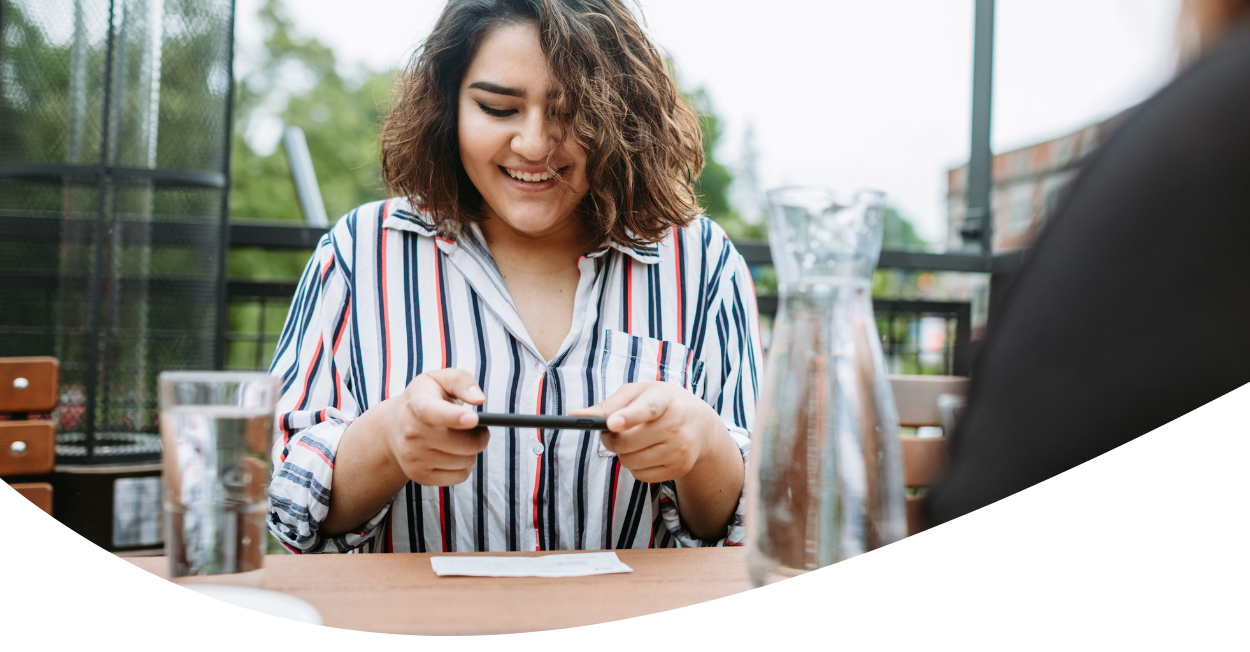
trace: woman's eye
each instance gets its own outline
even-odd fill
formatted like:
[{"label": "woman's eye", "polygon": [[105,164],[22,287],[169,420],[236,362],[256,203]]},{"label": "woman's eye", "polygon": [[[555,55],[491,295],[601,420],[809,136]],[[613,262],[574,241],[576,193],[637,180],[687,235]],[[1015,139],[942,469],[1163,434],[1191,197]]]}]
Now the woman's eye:
[{"label": "woman's eye", "polygon": [[497,109],[489,107],[479,102],[478,105],[485,113],[494,117],[507,117],[517,113],[516,109]]}]

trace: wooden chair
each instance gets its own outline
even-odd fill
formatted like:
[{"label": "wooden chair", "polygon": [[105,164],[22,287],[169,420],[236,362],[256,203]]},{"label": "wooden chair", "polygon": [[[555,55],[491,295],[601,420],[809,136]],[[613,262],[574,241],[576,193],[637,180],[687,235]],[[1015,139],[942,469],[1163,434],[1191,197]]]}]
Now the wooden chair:
[{"label": "wooden chair", "polygon": [[[891,375],[890,379],[899,416],[900,427],[944,426],[938,399],[945,394],[966,397],[968,381],[967,377],[941,376]],[[944,470],[946,463],[946,437],[949,433],[944,432],[942,437],[901,436],[905,486],[909,489],[919,489],[931,485]],[[909,536],[925,529],[921,512],[921,495],[907,495],[907,530]]]},{"label": "wooden chair", "polygon": [[50,474],[55,464],[55,432],[51,420],[29,420],[29,413],[46,413],[52,411],[58,403],[59,363],[54,357],[27,357],[23,358],[0,358],[0,413],[8,414],[8,420],[0,421],[0,478],[47,513],[52,514],[52,485],[47,482],[21,482]]}]

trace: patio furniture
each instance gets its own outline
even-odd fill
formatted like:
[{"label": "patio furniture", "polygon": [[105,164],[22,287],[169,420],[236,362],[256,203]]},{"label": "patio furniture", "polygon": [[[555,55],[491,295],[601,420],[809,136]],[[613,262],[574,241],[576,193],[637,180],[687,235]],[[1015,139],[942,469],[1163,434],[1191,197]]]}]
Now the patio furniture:
[{"label": "patio furniture", "polygon": [[[965,396],[969,378],[954,376],[927,376],[893,375],[890,377],[901,426],[914,428],[944,426],[938,399],[943,395]],[[914,490],[922,489],[933,483],[945,469],[947,437],[949,433],[943,432],[943,437],[900,436],[904,466],[904,482],[909,491],[907,498],[907,531],[909,536],[924,529],[921,508],[922,495]]]},{"label": "patio furniture", "polygon": [[59,363],[54,357],[23,357],[18,358],[0,358],[0,414],[7,414],[7,420],[0,422],[0,477],[22,495],[48,513],[52,514],[53,487],[44,477],[52,472],[55,461],[55,430],[49,419],[30,419],[31,414],[49,413],[58,403]]}]

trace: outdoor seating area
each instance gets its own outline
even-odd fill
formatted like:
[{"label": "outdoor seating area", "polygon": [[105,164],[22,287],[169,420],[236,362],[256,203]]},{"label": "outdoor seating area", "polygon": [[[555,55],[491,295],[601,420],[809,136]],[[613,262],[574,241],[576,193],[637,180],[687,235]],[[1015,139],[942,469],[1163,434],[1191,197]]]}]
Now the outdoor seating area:
[{"label": "outdoor seating area", "polygon": [[[1239,0],[1025,3],[681,3],[616,0],[369,0],[347,9],[328,0],[0,0],[0,492],[59,535],[82,537],[107,561],[221,601],[305,624],[385,634],[494,635],[583,627],[666,612],[787,582],[874,552],[919,548],[937,529],[1113,453],[1250,383],[1250,355],[1234,345],[1250,314],[1241,284],[1250,142],[1250,2]],[[995,575],[1012,576],[996,533],[943,550],[985,556]],[[905,602],[923,594],[887,577],[881,585]],[[1089,571],[1090,584],[1132,583]],[[1068,538],[1085,546],[1100,522]],[[935,570],[951,584],[966,567]]]}]

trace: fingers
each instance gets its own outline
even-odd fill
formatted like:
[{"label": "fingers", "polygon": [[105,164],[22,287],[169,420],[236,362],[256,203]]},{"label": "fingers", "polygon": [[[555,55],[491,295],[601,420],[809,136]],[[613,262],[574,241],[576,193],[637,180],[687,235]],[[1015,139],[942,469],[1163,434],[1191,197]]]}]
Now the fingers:
[{"label": "fingers", "polygon": [[470,404],[479,405],[484,401],[484,394],[471,374],[465,370],[449,368],[427,372],[423,374],[433,380],[446,395],[446,398],[455,398]]},{"label": "fingers", "polygon": [[636,480],[646,483],[659,483],[677,479],[686,474],[682,471],[678,471],[666,466],[657,466],[643,469],[630,469],[630,473]]},{"label": "fingers", "polygon": [[621,433],[640,425],[653,422],[663,417],[671,403],[671,395],[659,386],[649,386],[626,404],[614,410],[608,410],[607,428],[614,433]]},{"label": "fingers", "polygon": [[592,416],[605,417],[625,407],[648,388],[645,383],[629,383],[622,386],[608,398],[598,404],[585,408],[569,411],[569,416]]},{"label": "fingers", "polygon": [[472,469],[476,462],[476,455],[456,455],[435,451],[427,451],[419,462],[431,473],[444,472],[467,471]]},{"label": "fingers", "polygon": [[643,482],[661,482],[679,478],[687,474],[693,465],[694,458],[684,454],[669,442],[664,442],[641,449],[632,453],[618,454],[621,464],[626,467],[635,478]]},{"label": "fingers", "polygon": [[605,448],[614,453],[624,461],[625,456],[632,455],[666,442],[671,433],[666,429],[655,429],[645,426],[635,427],[623,432],[600,432],[600,438]]},{"label": "fingers", "polygon": [[476,463],[478,454],[484,450],[489,440],[489,433],[485,427],[468,431],[439,429],[441,435],[423,440],[423,444],[417,441],[403,448],[398,456],[400,465],[409,478],[425,486],[451,486],[466,481]]},{"label": "fingers", "polygon": [[460,456],[474,456],[486,449],[490,437],[489,432],[485,426],[471,430],[450,430],[446,432],[447,436],[432,440],[430,444],[430,449],[443,453]]},{"label": "fingers", "polygon": [[468,429],[477,427],[478,419],[475,412],[460,403],[481,404],[484,400],[484,395],[469,372],[463,370],[447,368],[424,373],[413,380],[407,391],[409,407],[422,423],[445,428]]},{"label": "fingers", "polygon": [[409,403],[413,413],[419,421],[426,425],[444,428],[459,429],[467,429],[474,428],[477,424],[478,418],[474,410],[465,406],[450,403],[440,397],[418,392],[411,395]]},{"label": "fingers", "polygon": [[421,484],[424,486],[437,486],[441,487],[458,485],[466,481],[471,476],[472,469],[457,471],[434,471],[429,473]]}]

